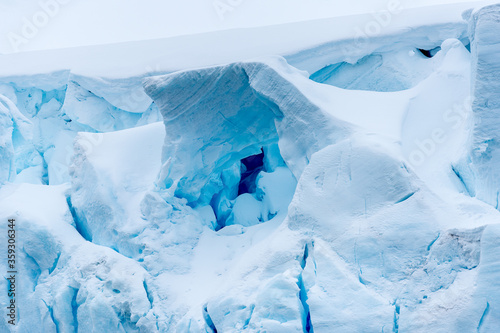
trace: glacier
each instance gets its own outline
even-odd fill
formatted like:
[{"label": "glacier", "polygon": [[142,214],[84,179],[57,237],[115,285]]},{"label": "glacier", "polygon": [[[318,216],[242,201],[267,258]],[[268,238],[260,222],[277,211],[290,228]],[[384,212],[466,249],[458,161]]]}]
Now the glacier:
[{"label": "glacier", "polygon": [[[22,68],[20,59],[6,65],[15,55],[0,55],[0,125],[0,230],[7,236],[7,219],[17,219],[18,321],[14,327],[1,319],[0,332],[493,332],[500,330],[500,227],[497,138],[498,112],[500,4],[444,6],[454,18],[434,19],[423,9],[411,9],[385,31],[364,41],[322,31],[310,41],[302,35],[294,42],[268,50],[265,38],[257,49],[223,50],[220,55],[179,57],[151,42],[84,48],[79,58],[75,49],[20,54],[18,58],[40,57],[41,68]],[[199,36],[176,37],[165,45],[181,45],[183,38],[203,45],[202,40],[219,40],[236,32],[218,32]],[[275,32],[310,27],[331,27],[331,20],[267,28]],[[144,57],[159,59],[155,66],[144,66],[145,59],[130,60],[138,55],[125,52],[139,45],[152,52]],[[108,67],[106,53],[123,55],[132,68]],[[81,59],[95,51],[104,60],[95,66]],[[264,36],[265,27],[240,33]],[[4,310],[11,300],[3,292],[0,305]],[[6,272],[6,259],[0,266]]]},{"label": "glacier", "polygon": [[498,19],[500,12],[498,5],[491,5],[472,12],[466,13],[470,18],[471,48],[474,56],[472,66],[472,109],[474,113],[475,124],[470,155],[461,168],[471,192],[480,199],[498,208],[499,192],[496,174],[497,154],[497,143],[494,114],[498,111],[499,106],[498,97],[498,82],[494,79],[498,72],[499,61],[495,54],[499,39],[497,34],[493,33],[498,27]]}]

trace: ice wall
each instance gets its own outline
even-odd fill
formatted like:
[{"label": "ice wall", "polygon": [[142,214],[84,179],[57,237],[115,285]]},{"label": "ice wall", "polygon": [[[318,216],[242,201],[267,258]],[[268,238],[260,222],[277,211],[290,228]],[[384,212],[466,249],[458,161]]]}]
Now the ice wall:
[{"label": "ice wall", "polygon": [[94,78],[73,74],[69,70],[28,76],[0,77],[0,120],[2,128],[0,148],[4,151],[1,156],[2,170],[0,174],[0,182],[8,180],[13,182],[56,185],[69,181],[68,167],[73,153],[73,141],[77,132],[104,132],[120,130],[159,121],[160,117],[158,110],[152,101],[143,91],[141,78],[116,79]]},{"label": "ice wall", "polygon": [[243,158],[259,153],[262,146],[278,142],[281,155],[297,179],[314,152],[346,135],[350,131],[347,123],[333,117],[307,97],[312,82],[301,72],[287,65],[283,58],[271,58],[260,62],[242,62],[229,65],[178,73],[147,79],[145,83],[146,92],[151,96],[163,114],[167,133],[163,153],[163,165],[160,180],[162,188],[173,188],[177,196],[184,197],[190,202],[208,203],[213,195],[222,189],[221,172]]},{"label": "ice wall", "polygon": [[469,186],[472,195],[476,195],[480,199],[497,208],[499,207],[500,180],[500,137],[498,129],[500,125],[500,35],[500,4],[484,7],[472,13],[469,19],[472,59],[472,107],[474,114],[475,125],[473,134],[471,158],[462,170],[463,176]]}]

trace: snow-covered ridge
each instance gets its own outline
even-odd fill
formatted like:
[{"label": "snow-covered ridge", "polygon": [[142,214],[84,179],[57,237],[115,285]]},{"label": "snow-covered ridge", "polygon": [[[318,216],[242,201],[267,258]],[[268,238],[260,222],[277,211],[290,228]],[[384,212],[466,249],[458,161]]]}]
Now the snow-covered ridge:
[{"label": "snow-covered ridge", "polygon": [[[415,14],[416,19],[361,42],[343,37],[326,40],[327,32],[305,43],[310,34],[297,35],[297,43],[264,50],[268,38],[252,53],[246,48],[204,58],[196,54],[183,58],[163,44],[143,41],[145,57],[127,53],[108,69],[112,57],[139,44],[80,49],[2,56],[0,60],[17,59],[0,79],[0,219],[17,218],[19,230],[21,276],[19,303],[19,332],[28,332],[35,327],[44,332],[407,332],[494,332],[500,327],[498,275],[500,234],[498,206],[491,200],[497,193],[495,152],[497,65],[499,6],[489,6],[459,17],[455,6],[441,22]],[[42,59],[40,69],[21,68],[22,61],[37,55],[73,56],[56,65]],[[274,31],[331,27],[346,22],[339,20],[273,27]],[[188,38],[201,49],[218,38],[231,36],[236,31]],[[100,56],[111,50],[99,65],[76,64],[87,55]],[[138,58],[127,72],[121,69],[134,57]],[[142,68],[158,58],[159,68]],[[0,321],[0,331],[9,331],[6,322]],[[0,306],[5,307],[8,299],[1,295]]]},{"label": "snow-covered ridge", "polygon": [[[456,0],[363,0],[348,3],[333,1],[315,1],[305,3],[300,0],[276,0],[271,3],[263,1],[227,0],[193,0],[183,3],[158,0],[149,0],[146,4],[132,1],[108,0],[105,4],[97,0],[89,0],[82,2],[67,0],[28,0],[20,2],[3,0],[0,4],[0,30],[7,33],[0,35],[0,53],[69,47],[127,42],[138,40],[166,38],[176,36],[232,29],[257,27],[328,18],[336,18],[376,12],[391,6],[399,6],[408,9],[445,4],[464,7],[463,2],[474,5],[472,1]],[[480,3],[485,1],[474,1]]]},{"label": "snow-covered ridge", "polygon": [[[477,2],[458,3],[420,8],[406,8],[397,1],[392,6],[390,1],[373,14],[363,14],[261,27],[220,31],[160,39],[42,51],[34,51],[0,55],[1,76],[30,75],[68,70],[75,74],[93,77],[116,78],[125,78],[158,72],[166,73],[184,69],[223,64],[268,55],[281,55],[287,57],[300,56],[300,52],[316,47],[315,56],[316,61],[325,61],[319,55],[326,53],[333,54],[330,63],[339,62],[335,53],[336,44],[340,43],[350,47],[345,51],[354,52],[353,58],[369,54],[382,45],[386,47],[395,42],[407,41],[409,37],[400,37],[401,32],[418,37],[411,41],[416,47],[429,48],[439,45],[444,39],[452,37],[457,38],[465,37],[467,26],[461,15],[464,10],[478,6]],[[299,60],[290,62],[294,67]],[[416,28],[420,31],[416,33],[410,31]]]}]

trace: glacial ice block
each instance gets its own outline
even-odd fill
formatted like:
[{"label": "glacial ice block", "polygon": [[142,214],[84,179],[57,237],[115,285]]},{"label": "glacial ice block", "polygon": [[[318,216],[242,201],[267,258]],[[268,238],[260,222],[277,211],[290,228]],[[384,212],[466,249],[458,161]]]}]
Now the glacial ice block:
[{"label": "glacial ice block", "polygon": [[160,156],[164,133],[163,123],[156,123],[127,130],[108,133],[80,133],[75,139],[75,152],[70,169],[72,187],[71,200],[77,219],[77,226],[86,238],[98,244],[108,246],[128,255],[134,255],[138,250],[130,244],[129,237],[138,233],[144,226],[140,224],[145,222],[140,217],[140,204],[146,192],[152,187],[160,166]]},{"label": "glacial ice block", "polygon": [[261,61],[241,62],[223,66],[181,72],[149,78],[145,82],[145,90],[158,106],[164,118],[166,134],[162,157],[163,166],[160,175],[160,185],[164,188],[172,188],[177,196],[185,198],[191,203],[206,203],[223,188],[220,173],[246,157],[260,153],[261,147],[278,142],[282,157],[297,179],[312,154],[327,145],[335,142],[350,132],[348,124],[331,116],[308,98],[310,86],[315,84],[302,73],[288,65],[283,58],[268,58]]},{"label": "glacial ice block", "polygon": [[8,109],[4,104],[3,100],[7,98],[0,94],[0,127],[2,130],[0,133],[0,185],[9,180],[14,170],[14,162],[13,158],[14,152],[12,142],[13,122]]},{"label": "glacial ice block", "polygon": [[[68,185],[48,186],[25,184],[8,184],[0,189],[0,218],[5,221],[9,218],[16,218],[17,247],[18,289],[23,291],[18,294],[19,316],[17,326],[19,332],[74,332],[78,331],[99,332],[129,332],[132,327],[146,331],[153,331],[153,323],[148,316],[152,307],[146,287],[149,275],[138,263],[119,254],[109,248],[88,242],[74,229],[74,220],[67,202]],[[0,332],[9,332],[8,324],[3,319],[0,323]],[[7,223],[2,223],[0,227],[2,234],[7,235]],[[0,305],[5,308],[8,297],[1,297]],[[0,267],[6,271],[3,263]]]},{"label": "glacial ice block", "polygon": [[498,209],[499,204],[500,182],[500,135],[498,129],[500,125],[500,25],[500,4],[483,7],[470,16],[470,32],[472,59],[472,107],[474,115],[475,126],[473,136],[471,159],[472,174],[465,173],[464,177],[475,196]]},{"label": "glacial ice block", "polygon": [[0,94],[0,127],[2,130],[0,133],[0,184],[6,181],[12,181],[16,176],[16,169],[19,171],[29,167],[30,162],[40,156],[33,148],[33,124],[22,114],[14,103],[8,98]]}]

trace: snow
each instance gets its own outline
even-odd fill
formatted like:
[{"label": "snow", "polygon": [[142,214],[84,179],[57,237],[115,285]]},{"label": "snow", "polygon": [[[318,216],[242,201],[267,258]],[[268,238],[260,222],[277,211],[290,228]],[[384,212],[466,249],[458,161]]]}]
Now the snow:
[{"label": "snow", "polygon": [[162,38],[241,28],[258,27],[327,18],[336,18],[382,11],[396,6],[409,9],[446,4],[471,6],[474,2],[451,0],[432,1],[428,0],[360,1],[353,3],[342,3],[330,1],[315,1],[306,4],[300,1],[277,1],[270,3],[263,1],[228,1],[224,0],[210,1],[192,0],[184,3],[156,0],[149,1],[145,4],[129,1],[109,1],[103,4],[95,0],[80,2],[65,0],[49,0],[37,1],[32,0],[20,2],[4,1],[0,2],[0,30],[8,32],[0,40],[0,53],[13,52],[14,46],[23,51],[28,51],[52,48],[64,48],[88,45],[105,44]]},{"label": "snow", "polygon": [[[14,217],[17,221],[18,244],[19,271],[24,273],[19,275],[18,288],[32,292],[19,293],[18,300],[20,321],[18,327],[18,331],[28,331],[34,327],[39,327],[46,331],[70,331],[83,328],[89,331],[115,329],[124,333],[127,321],[135,323],[149,312],[150,306],[143,283],[146,273],[137,263],[122,256],[108,248],[99,246],[84,240],[72,225],[72,217],[66,202],[67,185],[49,186],[21,184],[4,186],[0,191],[1,202],[0,211],[3,219]],[[1,321],[2,330],[9,331],[6,322]],[[6,235],[6,224],[2,224],[2,230]],[[3,296],[2,306],[6,300]]]},{"label": "snow", "polygon": [[0,118],[2,130],[2,134],[0,137],[1,163],[1,169],[2,171],[0,181],[2,184],[10,179],[13,167],[13,155],[14,155],[12,143],[13,125],[12,116],[9,109],[7,109],[3,102],[4,98],[0,106]]},{"label": "snow", "polygon": [[101,245],[106,245],[130,256],[137,252],[136,245],[130,245],[128,239],[137,234],[145,227],[143,223],[136,223],[141,220],[140,204],[146,192],[152,188],[160,167],[159,159],[164,135],[164,128],[160,122],[132,129],[107,133],[80,133],[75,139],[75,151],[70,168],[70,172],[72,188],[71,204],[75,212],[78,223],[78,227],[87,239]]},{"label": "snow", "polygon": [[[275,58],[266,63],[250,62],[150,78],[145,83],[146,91],[154,100],[164,117],[167,135],[162,156],[161,186],[173,190],[177,196],[184,197],[190,202],[208,203],[215,194],[222,190],[223,184],[219,176],[223,170],[246,157],[257,154],[265,146],[275,143],[280,138],[280,151],[294,175],[298,176],[317,146],[323,146],[333,141],[348,129],[348,125],[329,116],[303,96],[290,81],[294,80],[305,83],[309,81],[304,74],[288,67],[283,59]],[[313,134],[303,130],[308,126],[317,126],[317,133]],[[186,95],[183,86],[190,85],[192,90]],[[205,125],[207,122],[213,124],[217,131]],[[303,109],[303,114],[295,112],[297,108]],[[291,99],[292,93],[298,97]],[[297,135],[302,138],[297,142]],[[207,78],[200,80],[199,76]]]},{"label": "snow", "polygon": [[[467,23],[463,20],[461,15],[464,10],[477,6],[478,2],[466,2],[413,8],[410,4],[399,13],[390,16],[389,23],[378,23],[371,12],[361,13],[330,18],[321,16],[298,22],[271,23],[267,26],[243,27],[210,32],[204,31],[183,36],[176,35],[131,41],[126,38],[131,35],[124,34],[125,40],[120,43],[97,45],[93,43],[86,46],[72,47],[61,45],[57,50],[45,49],[53,39],[39,45],[45,45],[40,50],[12,53],[8,49],[0,58],[2,66],[2,76],[31,75],[71,70],[72,74],[109,79],[128,78],[155,73],[166,73],[184,69],[223,64],[273,54],[285,56],[295,67],[313,72],[325,66],[342,61],[347,57],[351,63],[381,48],[390,49],[391,45],[410,42],[411,46],[418,46],[422,48],[434,48],[447,38],[467,38]],[[370,33],[370,24],[376,24],[376,33]],[[386,4],[373,4],[385,11]],[[162,17],[161,22],[169,22]],[[35,37],[34,42],[42,40]],[[117,34],[121,31],[113,29]],[[11,45],[7,42],[1,45]],[[436,29],[442,33],[435,33]],[[329,5],[338,7],[333,3]]]},{"label": "snow", "polygon": [[[225,24],[246,28],[170,38],[160,29],[174,15],[165,3],[146,15],[146,5],[128,4],[120,9],[137,11],[138,18],[163,18],[135,33],[163,39],[129,42],[136,37],[123,30],[113,40],[127,43],[0,55],[0,220],[16,218],[19,274],[18,325],[14,330],[2,319],[0,331],[95,332],[494,332],[499,330],[499,224],[496,146],[498,62],[498,6],[482,6],[460,14],[477,3],[405,3],[405,7],[381,33],[365,38],[353,34],[382,18],[361,12],[365,3],[342,6],[328,1],[278,16],[273,22],[284,24],[265,27],[273,10],[254,21],[239,20],[244,10],[255,11],[259,3],[235,2]],[[48,27],[47,33],[79,11],[84,15],[92,2],[67,4],[68,16]],[[95,21],[119,22],[106,16],[112,2],[96,14]],[[0,5],[14,10],[29,9],[32,3]],[[91,43],[92,30],[86,40],[71,39],[76,45]],[[201,31],[202,20],[183,33]],[[94,42],[110,43],[107,32]],[[7,223],[0,223],[0,234],[7,235]],[[62,33],[48,48],[65,41]],[[10,300],[3,294],[0,304],[4,308]],[[325,9],[338,8],[335,19]],[[179,6],[183,11],[195,4],[191,2]],[[278,2],[268,7],[275,10],[284,4]],[[201,56],[209,47],[218,51]],[[30,47],[37,49],[42,35]],[[65,36],[77,36],[70,28]],[[200,16],[196,7],[192,20]]]}]

